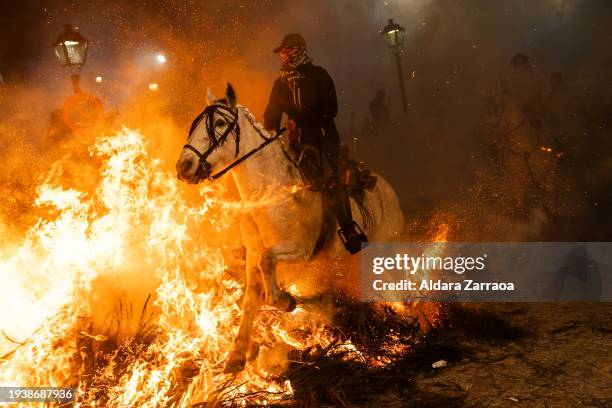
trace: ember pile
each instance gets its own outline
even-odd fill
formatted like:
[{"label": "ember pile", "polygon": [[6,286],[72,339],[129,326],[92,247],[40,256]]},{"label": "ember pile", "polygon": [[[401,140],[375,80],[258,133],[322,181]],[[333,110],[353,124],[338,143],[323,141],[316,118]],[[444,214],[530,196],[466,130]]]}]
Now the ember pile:
[{"label": "ember pile", "polygon": [[228,233],[240,212],[287,197],[286,193],[271,192],[258,202],[244,203],[228,199],[224,187],[205,185],[200,188],[201,206],[190,206],[178,189],[175,175],[163,170],[158,160],[149,156],[142,134],[124,128],[119,134],[99,138],[90,151],[88,189],[65,185],[60,160],[53,168],[46,181],[37,187],[36,212],[42,215],[23,235],[3,245],[0,255],[2,325],[0,384],[19,386],[71,386],[79,390],[78,406],[133,407],[238,405],[248,404],[341,403],[348,378],[362,379],[386,369],[407,355],[417,345],[419,321],[435,325],[441,314],[436,306],[422,314],[423,309],[399,305],[363,305],[337,292],[313,297],[289,314],[265,309],[257,317],[252,356],[246,370],[238,375],[225,375],[222,368],[239,325],[242,285],[230,261],[236,248],[228,244],[238,239]]}]

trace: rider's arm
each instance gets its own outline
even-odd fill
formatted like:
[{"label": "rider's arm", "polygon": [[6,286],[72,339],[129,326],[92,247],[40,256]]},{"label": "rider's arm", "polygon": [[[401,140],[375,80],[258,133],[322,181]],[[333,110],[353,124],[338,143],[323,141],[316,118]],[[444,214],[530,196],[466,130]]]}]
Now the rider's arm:
[{"label": "rider's arm", "polygon": [[264,125],[265,129],[270,130],[274,130],[279,129],[282,117],[283,112],[279,102],[279,97],[278,88],[281,82],[277,79],[275,82],[270,94],[269,101],[268,105],[264,113]]},{"label": "rider's arm", "polygon": [[329,120],[335,118],[338,109],[336,92],[333,80],[326,70],[321,67],[318,76],[317,87],[320,110],[323,120]]}]

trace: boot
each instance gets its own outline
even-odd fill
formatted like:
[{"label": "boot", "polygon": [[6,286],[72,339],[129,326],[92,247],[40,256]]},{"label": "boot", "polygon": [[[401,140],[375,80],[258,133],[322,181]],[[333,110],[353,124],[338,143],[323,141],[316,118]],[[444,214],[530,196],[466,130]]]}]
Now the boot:
[{"label": "boot", "polygon": [[[338,230],[338,234],[348,252],[352,255],[358,252],[362,249],[362,243],[367,244],[368,240],[366,235],[353,219],[350,204],[348,193],[345,187],[341,182],[337,182],[334,193],[336,214],[341,228]],[[336,180],[339,181],[339,180],[336,176]]]},{"label": "boot", "polygon": [[323,164],[328,166],[327,171],[331,176],[327,180],[326,186],[331,198],[333,207],[341,228],[337,232],[347,251],[352,255],[358,252],[362,249],[362,244],[367,244],[368,240],[366,235],[353,219],[350,205],[349,196],[343,181],[340,176],[338,163],[339,149],[339,145],[330,145],[327,150],[323,153],[325,159]]},{"label": "boot", "polygon": [[352,255],[358,252],[362,249],[362,244],[364,247],[368,245],[368,240],[366,235],[356,222],[351,221],[351,223],[343,226],[338,230],[338,234],[340,238],[348,252]]}]

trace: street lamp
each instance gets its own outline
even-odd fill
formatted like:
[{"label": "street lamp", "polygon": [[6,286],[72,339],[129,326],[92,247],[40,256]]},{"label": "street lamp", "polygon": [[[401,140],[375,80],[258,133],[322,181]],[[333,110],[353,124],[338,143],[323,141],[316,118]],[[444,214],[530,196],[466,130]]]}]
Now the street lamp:
[{"label": "street lamp", "polygon": [[393,19],[389,19],[387,24],[380,32],[388,47],[395,55],[399,78],[400,89],[404,113],[407,113],[407,104],[405,88],[401,62],[402,47],[405,35],[405,29],[401,26],[393,21]]},{"label": "street lamp", "polygon": [[63,67],[74,67],[76,72],[71,75],[73,86],[75,92],[80,92],[80,85],[79,81],[80,77],[80,69],[85,64],[87,56],[88,40],[77,31],[74,28],[71,24],[64,24],[64,30],[57,38],[53,45],[55,52]]},{"label": "street lamp", "polygon": [[[81,92],[80,85],[80,72],[81,68],[86,62],[88,46],[88,40],[78,32],[76,28],[69,24],[64,24],[64,30],[57,38],[53,45],[54,51],[62,66],[70,68],[73,72],[71,76],[74,92],[64,103],[62,110],[62,116],[64,124],[70,128],[72,132],[89,132],[98,129],[103,124],[104,118],[104,114],[103,107],[99,99],[93,95]],[[97,77],[95,82],[101,82],[103,77]]]}]

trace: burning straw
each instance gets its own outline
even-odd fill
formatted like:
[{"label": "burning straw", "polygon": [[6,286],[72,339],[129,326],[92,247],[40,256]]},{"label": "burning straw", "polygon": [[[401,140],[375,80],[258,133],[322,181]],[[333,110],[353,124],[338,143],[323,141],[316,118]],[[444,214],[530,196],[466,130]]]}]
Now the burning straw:
[{"label": "burning straw", "polygon": [[[6,246],[0,255],[0,264],[5,352],[0,362],[0,383],[13,386],[60,386],[78,389],[77,406],[134,407],[230,405],[313,402],[325,386],[323,396],[337,402],[346,399],[341,393],[350,378],[365,378],[384,369],[407,354],[417,341],[417,316],[411,316],[409,306],[363,306],[342,295],[323,296],[289,314],[264,309],[257,318],[252,358],[245,371],[235,376],[223,374],[223,363],[232,345],[240,317],[241,281],[231,273],[230,255],[228,232],[239,212],[258,205],[227,200],[225,188],[201,187],[202,206],[191,207],[178,189],[175,177],[161,168],[159,161],[149,156],[143,135],[125,128],[119,134],[98,138],[91,152],[97,161],[86,160],[96,173],[86,191],[61,185],[61,160],[37,190],[36,208],[43,214],[13,246]],[[262,206],[271,199],[263,196]],[[327,309],[336,317],[331,320]]]}]

